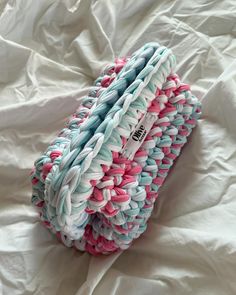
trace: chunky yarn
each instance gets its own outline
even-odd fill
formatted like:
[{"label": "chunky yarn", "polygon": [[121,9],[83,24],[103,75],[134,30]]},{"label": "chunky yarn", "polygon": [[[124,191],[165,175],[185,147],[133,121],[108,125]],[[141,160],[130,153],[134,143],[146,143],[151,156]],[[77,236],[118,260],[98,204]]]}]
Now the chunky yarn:
[{"label": "chunky yarn", "polygon": [[169,49],[156,43],[148,43],[141,48],[128,58],[116,59],[114,64],[108,65],[90,90],[88,96],[84,97],[79,108],[68,120],[65,126],[40,158],[36,162],[31,174],[33,189],[32,203],[39,208],[41,220],[66,246],[75,248],[95,255],[101,253],[107,254],[120,249],[127,249],[134,239],[138,238],[145,230],[161,185],[195,125],[201,113],[200,103],[190,90],[189,86],[180,82],[179,77],[174,73],[175,63],[175,57]]}]

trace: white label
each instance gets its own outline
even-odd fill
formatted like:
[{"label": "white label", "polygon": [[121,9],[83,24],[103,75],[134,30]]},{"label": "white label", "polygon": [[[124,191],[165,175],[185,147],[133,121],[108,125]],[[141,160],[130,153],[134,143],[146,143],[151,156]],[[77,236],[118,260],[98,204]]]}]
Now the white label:
[{"label": "white label", "polygon": [[143,116],[143,117],[138,124],[135,129],[132,133],[125,146],[124,146],[122,155],[127,158],[131,160],[134,156],[137,151],[140,147],[151,129],[154,123],[157,119],[157,115],[152,113],[147,113],[147,114]]}]

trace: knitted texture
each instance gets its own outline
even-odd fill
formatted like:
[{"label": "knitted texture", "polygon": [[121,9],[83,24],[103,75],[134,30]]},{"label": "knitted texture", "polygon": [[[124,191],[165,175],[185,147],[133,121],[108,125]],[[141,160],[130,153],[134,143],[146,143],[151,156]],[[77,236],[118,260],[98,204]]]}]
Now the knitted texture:
[{"label": "knitted texture", "polygon": [[127,249],[133,240],[139,237],[145,230],[161,185],[162,185],[176,157],[177,157],[196,123],[201,111],[200,104],[196,97],[191,93],[188,85],[181,83],[178,76],[174,74],[175,58],[171,50],[156,43],[148,43],[128,58],[116,59],[115,63],[106,67],[89,92],[88,96],[84,97],[78,110],[70,117],[58,136],[50,145],[43,155],[36,161],[31,176],[33,187],[32,202],[39,208],[41,220],[66,246],[73,246],[78,249],[95,255],[101,253],[107,254],[120,249]]}]

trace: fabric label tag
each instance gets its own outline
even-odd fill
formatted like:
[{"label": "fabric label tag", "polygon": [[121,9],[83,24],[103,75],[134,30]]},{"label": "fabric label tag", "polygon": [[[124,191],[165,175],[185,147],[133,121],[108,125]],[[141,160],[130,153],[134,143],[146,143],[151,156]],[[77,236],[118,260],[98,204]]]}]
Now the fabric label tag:
[{"label": "fabric label tag", "polygon": [[157,115],[152,113],[147,113],[147,114],[143,116],[143,117],[138,124],[135,129],[132,133],[125,146],[124,146],[122,155],[127,158],[131,160],[134,156],[137,151],[140,147],[151,129],[154,123],[157,119]]}]

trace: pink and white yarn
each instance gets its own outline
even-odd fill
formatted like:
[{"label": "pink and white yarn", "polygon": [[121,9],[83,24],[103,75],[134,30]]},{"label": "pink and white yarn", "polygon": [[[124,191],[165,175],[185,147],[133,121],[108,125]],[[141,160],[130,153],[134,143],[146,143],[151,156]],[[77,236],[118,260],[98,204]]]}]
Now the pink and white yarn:
[{"label": "pink and white yarn", "polygon": [[170,50],[155,43],[148,43],[129,58],[117,59],[114,64],[108,66],[96,81],[88,96],[84,98],[81,105],[67,122],[65,127],[43,155],[35,163],[35,167],[32,173],[33,194],[32,201],[39,208],[42,221],[65,245],[96,255],[100,253],[108,254],[119,249],[127,249],[134,239],[138,238],[145,230],[161,185],[162,185],[174,161],[178,156],[200,115],[200,103],[190,91],[189,86],[180,82],[179,77],[173,72],[175,65],[175,58]]}]

